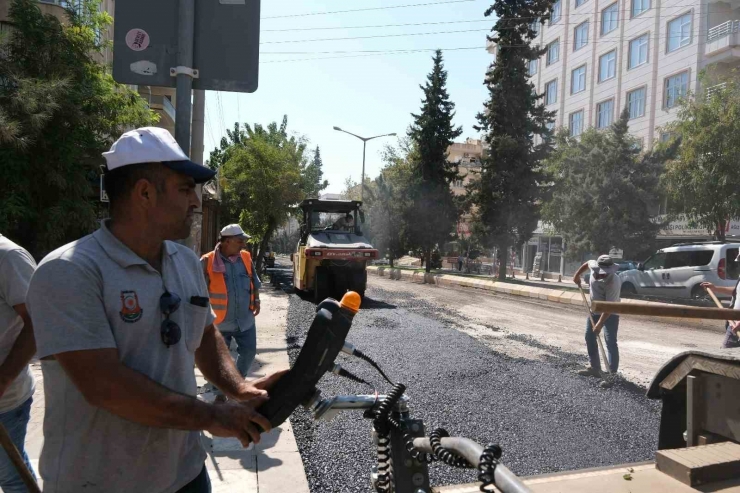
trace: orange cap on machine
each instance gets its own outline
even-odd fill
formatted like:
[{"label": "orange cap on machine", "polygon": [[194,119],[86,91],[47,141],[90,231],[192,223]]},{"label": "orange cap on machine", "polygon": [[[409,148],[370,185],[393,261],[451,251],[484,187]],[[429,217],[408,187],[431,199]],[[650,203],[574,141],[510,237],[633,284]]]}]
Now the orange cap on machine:
[{"label": "orange cap on machine", "polygon": [[343,297],[340,303],[341,307],[346,309],[356,314],[359,311],[361,303],[361,299],[360,295],[356,292],[352,291],[348,291]]}]

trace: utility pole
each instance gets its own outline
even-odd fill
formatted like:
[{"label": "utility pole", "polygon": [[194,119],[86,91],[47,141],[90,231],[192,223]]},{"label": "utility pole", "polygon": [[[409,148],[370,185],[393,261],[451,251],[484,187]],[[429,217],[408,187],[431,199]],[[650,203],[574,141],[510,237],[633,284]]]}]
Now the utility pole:
[{"label": "utility pole", "polygon": [[[193,93],[192,137],[191,142],[191,160],[199,164],[204,164],[204,129],[205,107],[205,91],[195,89]],[[201,243],[203,223],[203,210],[202,206],[203,194],[203,185],[196,185],[196,192],[202,205],[195,212],[190,235],[187,246],[194,250],[196,254],[200,256],[201,252]]]},{"label": "utility pole", "polygon": [[197,75],[197,70],[193,71],[193,56],[195,21],[195,0],[178,0],[178,28],[177,67],[170,68],[170,74],[176,76],[176,105],[175,138],[186,155],[190,156],[191,142],[190,143],[192,107],[191,98],[193,77]]}]

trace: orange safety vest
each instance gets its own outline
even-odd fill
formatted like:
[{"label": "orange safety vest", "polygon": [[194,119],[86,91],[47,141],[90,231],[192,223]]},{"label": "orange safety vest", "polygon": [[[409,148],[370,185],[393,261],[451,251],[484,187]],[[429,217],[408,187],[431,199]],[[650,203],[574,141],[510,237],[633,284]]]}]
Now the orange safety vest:
[{"label": "orange safety vest", "polygon": [[[220,324],[226,318],[228,303],[228,294],[223,272],[213,272],[213,266],[215,255],[215,250],[204,255],[201,259],[207,259],[207,271],[209,282],[208,288],[211,306],[216,315],[215,325]],[[244,251],[240,251],[241,258],[246,268],[247,273],[250,278],[250,310],[254,310],[255,302],[254,286],[251,253]]]}]

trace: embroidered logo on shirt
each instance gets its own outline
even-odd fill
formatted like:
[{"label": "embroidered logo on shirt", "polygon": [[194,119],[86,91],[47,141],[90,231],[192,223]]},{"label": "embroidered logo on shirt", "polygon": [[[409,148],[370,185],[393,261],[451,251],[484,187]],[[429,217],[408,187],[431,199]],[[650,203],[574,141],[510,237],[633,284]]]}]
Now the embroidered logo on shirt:
[{"label": "embroidered logo on shirt", "polygon": [[143,310],[139,305],[138,297],[135,291],[121,291],[121,297],[122,307],[120,313],[119,311],[122,320],[127,323],[134,323],[140,320],[143,315]]}]

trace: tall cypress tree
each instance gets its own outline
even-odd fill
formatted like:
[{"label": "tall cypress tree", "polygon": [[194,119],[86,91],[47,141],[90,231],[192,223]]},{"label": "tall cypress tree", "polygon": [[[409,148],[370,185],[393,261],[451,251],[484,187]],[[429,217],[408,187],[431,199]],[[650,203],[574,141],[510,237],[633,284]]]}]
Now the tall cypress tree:
[{"label": "tall cypress tree", "polygon": [[[481,177],[470,188],[470,199],[477,207],[474,217],[476,231],[498,248],[501,265],[499,279],[505,279],[509,248],[519,246],[529,238],[536,227],[541,203],[547,180],[539,162],[549,153],[551,132],[546,127],[554,113],[546,111],[543,102],[528,79],[527,68],[529,61],[541,58],[545,50],[530,44],[537,36],[534,21],[544,22],[549,16],[553,0],[497,0],[485,13],[486,17],[494,13],[498,19],[493,27],[494,35],[487,38],[497,45],[497,57],[486,73],[485,84],[489,91],[489,98],[484,105],[484,111],[477,115],[479,125],[474,128],[485,133],[484,139],[489,148],[487,156],[482,160]],[[535,145],[535,137],[539,137],[539,143]]]},{"label": "tall cypress tree", "polygon": [[449,147],[462,132],[462,127],[453,127],[454,104],[450,99],[446,87],[447,73],[443,66],[443,58],[441,50],[437,50],[433,58],[433,67],[425,85],[420,86],[424,93],[420,114],[412,114],[414,121],[408,133],[418,150],[413,159],[413,174],[409,191],[411,205],[406,211],[405,217],[406,229],[413,246],[421,250],[425,255],[427,272],[430,271],[431,253],[435,246],[448,240],[456,224],[458,213],[449,184],[457,175],[456,166],[447,160]]}]

